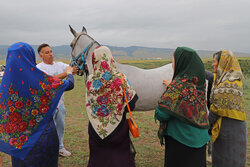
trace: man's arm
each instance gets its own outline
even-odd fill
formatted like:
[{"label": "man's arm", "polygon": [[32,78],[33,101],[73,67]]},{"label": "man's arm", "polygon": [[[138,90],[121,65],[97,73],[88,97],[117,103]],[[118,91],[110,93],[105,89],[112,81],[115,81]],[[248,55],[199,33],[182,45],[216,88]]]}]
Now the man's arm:
[{"label": "man's arm", "polygon": [[[54,77],[56,77],[60,79],[63,79],[67,77],[67,75],[66,71],[62,73],[57,75],[54,75]],[[71,67],[73,71],[72,70],[72,75],[76,74],[78,70],[78,67],[74,66],[75,67]],[[70,67],[70,66],[69,65],[69,67]]]},{"label": "man's arm", "polygon": [[60,79],[63,79],[67,77],[67,73],[65,72],[62,73],[57,75],[54,75],[54,77],[56,77]]}]

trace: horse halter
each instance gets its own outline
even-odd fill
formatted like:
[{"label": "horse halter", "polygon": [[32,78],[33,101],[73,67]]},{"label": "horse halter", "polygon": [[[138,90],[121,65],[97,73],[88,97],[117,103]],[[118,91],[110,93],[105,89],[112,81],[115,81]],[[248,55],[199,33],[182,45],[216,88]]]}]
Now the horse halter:
[{"label": "horse halter", "polygon": [[[72,60],[75,65],[81,70],[84,70],[86,67],[86,61],[88,54],[89,50],[94,43],[93,41],[92,43],[91,43],[85,47],[85,49],[81,52],[83,53],[80,53],[77,57],[73,59],[73,55],[72,57]],[[80,57],[82,58],[82,60],[81,64],[78,64],[77,62]]]},{"label": "horse halter", "polygon": [[[86,46],[82,52],[76,57],[74,58],[72,54],[72,60],[73,64],[77,66],[80,70],[84,70],[82,71],[84,72],[77,74],[81,76],[85,73],[88,74],[87,66],[86,63],[87,57],[89,53],[90,48],[95,44],[93,43],[97,43],[99,46],[100,44],[89,36],[90,35],[84,34],[80,34],[82,35],[79,35],[77,39],[73,48],[74,48],[77,42],[80,37],[80,36],[85,35],[92,39],[94,41],[92,42]],[[77,63],[79,58],[80,58],[81,56],[82,60],[80,64]]]}]

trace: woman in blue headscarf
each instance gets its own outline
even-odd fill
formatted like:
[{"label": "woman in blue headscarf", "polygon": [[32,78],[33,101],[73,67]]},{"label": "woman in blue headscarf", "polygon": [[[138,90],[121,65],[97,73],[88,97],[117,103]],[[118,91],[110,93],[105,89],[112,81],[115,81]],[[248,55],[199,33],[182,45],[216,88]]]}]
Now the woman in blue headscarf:
[{"label": "woman in blue headscarf", "polygon": [[61,80],[48,75],[36,68],[36,60],[34,51],[30,45],[26,43],[20,42],[14,44],[8,48],[8,54],[6,60],[6,66],[0,89],[0,151],[4,152],[12,156],[12,166],[25,167],[34,167],[38,166],[47,167],[47,166],[54,167],[58,166],[58,151],[59,149],[57,132],[53,120],[53,115],[61,96],[64,91],[73,89],[74,85],[71,66],[64,71],[68,74],[66,80]]}]

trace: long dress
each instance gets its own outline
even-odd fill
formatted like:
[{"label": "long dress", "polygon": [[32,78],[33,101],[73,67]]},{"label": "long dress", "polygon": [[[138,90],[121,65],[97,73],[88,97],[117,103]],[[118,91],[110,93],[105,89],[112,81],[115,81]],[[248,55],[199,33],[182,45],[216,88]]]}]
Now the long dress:
[{"label": "long dress", "polygon": [[165,139],[166,144],[165,145],[165,167],[180,167],[184,166],[189,167],[206,167],[206,145],[201,146],[203,147],[197,148],[193,148],[185,145],[180,142],[179,142],[172,137],[170,136],[166,136]]},{"label": "long dress", "polygon": [[[134,158],[130,150],[130,144],[131,140],[130,140],[128,123],[126,119],[126,114],[127,108],[126,106],[122,121],[120,123],[116,129],[116,130],[112,132],[112,134],[103,140],[100,138],[94,130],[90,123],[89,124],[88,130],[89,136],[89,144],[90,154],[89,158],[88,167],[134,167],[135,165]],[[135,103],[138,98],[137,94],[135,96],[129,103],[131,110],[133,110],[135,106]]]},{"label": "long dress", "polygon": [[[220,133],[218,137],[214,143],[213,142],[212,155],[212,166],[215,167],[245,167],[247,147],[247,137],[246,122],[229,118],[223,117],[222,119]],[[212,113],[210,117],[211,120],[212,115],[216,115]]]}]

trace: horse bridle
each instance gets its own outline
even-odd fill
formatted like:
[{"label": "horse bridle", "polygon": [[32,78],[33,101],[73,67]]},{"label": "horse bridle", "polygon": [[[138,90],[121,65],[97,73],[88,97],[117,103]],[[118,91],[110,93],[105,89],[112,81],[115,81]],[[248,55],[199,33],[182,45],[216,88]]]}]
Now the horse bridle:
[{"label": "horse bridle", "polygon": [[[94,41],[92,42],[86,46],[83,50],[78,56],[74,58],[72,54],[71,53],[72,59],[73,64],[77,66],[80,70],[84,70],[83,71],[82,73],[78,73],[79,76],[80,74],[80,76],[84,74],[84,73],[88,74],[88,71],[86,67],[86,62],[89,52],[90,49],[96,42],[99,46],[100,44],[88,35],[86,34],[80,34],[76,40],[74,46],[72,48],[74,49],[76,44],[78,40],[82,35],[86,35],[87,36]],[[81,57],[82,58],[82,62],[81,60],[80,64],[77,63],[79,58]]]}]

